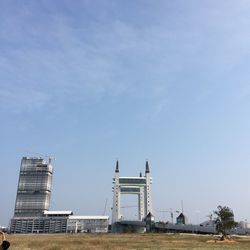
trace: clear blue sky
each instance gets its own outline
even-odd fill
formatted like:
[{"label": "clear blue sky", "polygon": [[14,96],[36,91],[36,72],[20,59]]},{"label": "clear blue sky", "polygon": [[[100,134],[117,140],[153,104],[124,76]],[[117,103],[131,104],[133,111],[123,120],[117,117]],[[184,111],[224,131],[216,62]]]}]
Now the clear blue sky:
[{"label": "clear blue sky", "polygon": [[[180,209],[182,199],[184,203],[184,209],[191,222],[201,221],[219,205],[227,205],[233,209],[237,220],[250,220],[249,180],[250,176],[250,80],[250,2],[246,0],[188,0],[159,0],[155,1],[135,0],[122,1],[112,0],[67,1],[57,0],[35,1],[31,0],[17,1],[0,1],[0,146],[1,194],[0,225],[6,225],[13,214],[21,156],[55,155],[53,186],[52,209],[73,210],[76,214],[89,215],[102,214],[108,198],[107,214],[112,206],[112,179],[117,157],[120,162],[121,175],[133,176],[144,170],[145,160],[149,159],[153,180],[153,205],[156,210]],[[124,205],[132,205],[136,198],[129,198]],[[164,215],[155,213],[159,219]]]}]

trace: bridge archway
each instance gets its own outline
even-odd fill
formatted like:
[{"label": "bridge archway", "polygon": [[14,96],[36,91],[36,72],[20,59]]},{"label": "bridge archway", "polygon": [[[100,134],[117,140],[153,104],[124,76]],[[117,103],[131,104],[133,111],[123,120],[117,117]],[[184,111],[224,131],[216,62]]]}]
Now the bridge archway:
[{"label": "bridge archway", "polygon": [[138,195],[138,221],[142,221],[146,216],[150,211],[152,214],[152,197],[151,192],[152,178],[150,175],[150,173],[148,161],[146,161],[145,174],[143,177],[141,173],[139,177],[120,177],[119,170],[119,163],[120,162],[116,161],[115,175],[113,179],[113,196],[112,219],[112,224],[123,220],[121,213],[121,195],[125,194],[128,195]]}]

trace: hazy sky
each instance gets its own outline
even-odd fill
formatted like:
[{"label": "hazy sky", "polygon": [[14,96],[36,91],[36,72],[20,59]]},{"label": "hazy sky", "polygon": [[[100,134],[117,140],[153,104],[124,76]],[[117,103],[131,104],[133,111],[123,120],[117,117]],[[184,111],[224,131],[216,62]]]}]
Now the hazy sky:
[{"label": "hazy sky", "polygon": [[[232,208],[237,220],[250,220],[250,157],[249,153],[250,143],[250,0],[174,0],[131,0],[41,1],[26,0],[22,1],[2,0],[0,4],[0,150],[1,190],[0,225],[7,225],[13,215],[21,156],[55,155],[52,200],[51,210],[73,210],[75,214],[88,215],[100,215],[104,213],[105,200],[108,200],[106,214],[110,214],[112,203],[112,179],[117,157],[120,162],[121,176],[137,176],[145,167],[145,160],[149,159],[153,180],[153,205],[157,219],[170,219],[169,213],[156,212],[160,210],[179,209],[184,200],[184,210],[191,222],[203,221],[219,205],[226,205]],[[136,197],[123,198],[123,206],[136,205]],[[136,209],[124,209],[123,213],[133,217],[137,213]]]}]

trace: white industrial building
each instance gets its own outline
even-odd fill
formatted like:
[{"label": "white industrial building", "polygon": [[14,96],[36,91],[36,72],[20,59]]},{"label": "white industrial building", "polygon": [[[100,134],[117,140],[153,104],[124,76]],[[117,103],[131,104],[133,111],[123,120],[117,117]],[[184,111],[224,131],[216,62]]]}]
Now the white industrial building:
[{"label": "white industrial building", "polygon": [[108,216],[76,216],[72,215],[68,217],[67,224],[67,232],[70,233],[106,233],[108,232],[109,218]]},{"label": "white industrial building", "polygon": [[108,233],[109,217],[107,216],[75,216],[72,211],[45,211],[43,215],[38,217],[24,217],[16,218],[12,223],[11,229],[11,233],[25,233],[23,234],[32,233]]}]

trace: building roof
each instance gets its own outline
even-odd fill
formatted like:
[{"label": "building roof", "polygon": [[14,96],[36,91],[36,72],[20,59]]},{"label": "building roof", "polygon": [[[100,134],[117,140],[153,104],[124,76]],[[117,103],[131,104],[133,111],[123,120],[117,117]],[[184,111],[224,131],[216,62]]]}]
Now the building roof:
[{"label": "building roof", "polygon": [[146,179],[146,177],[126,177],[122,176],[124,177],[119,177],[119,179]]},{"label": "building roof", "polygon": [[44,211],[44,215],[73,215],[73,212],[71,211]]},{"label": "building roof", "polygon": [[72,215],[68,217],[70,218],[68,219],[79,220],[83,220],[87,219],[91,220],[92,219],[97,219],[95,220],[99,219],[103,219],[108,220],[109,218],[109,216],[90,216],[74,215],[74,216]]}]

